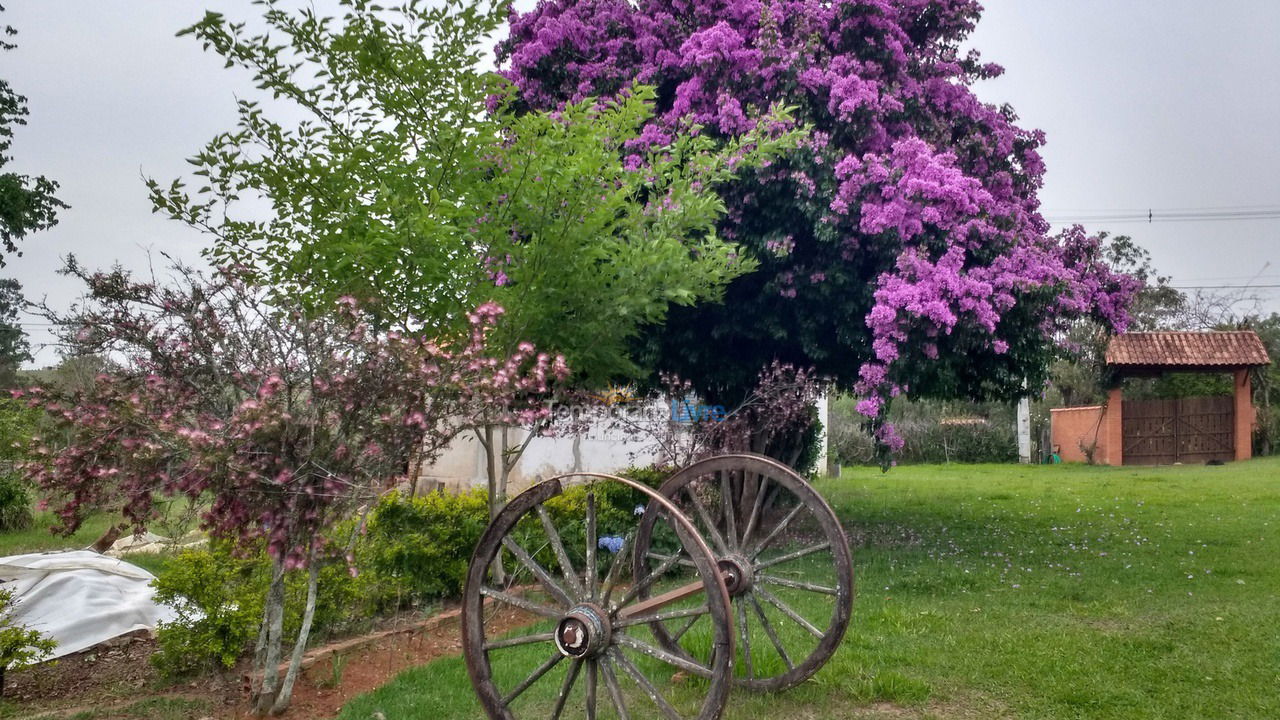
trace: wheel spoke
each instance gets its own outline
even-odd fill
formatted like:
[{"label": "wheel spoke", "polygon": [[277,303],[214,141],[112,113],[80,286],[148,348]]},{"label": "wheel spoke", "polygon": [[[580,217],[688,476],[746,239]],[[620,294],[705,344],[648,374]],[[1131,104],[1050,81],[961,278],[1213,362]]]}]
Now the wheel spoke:
[{"label": "wheel spoke", "polygon": [[585,599],[585,592],[577,576],[561,538],[553,523],[551,518],[544,505],[539,504],[536,509],[540,519],[561,569],[563,577],[575,595],[575,600]]},{"label": "wheel spoke", "polygon": [[768,618],[754,593],[746,595],[750,600],[757,616],[758,616],[766,634],[783,660],[789,671],[794,670],[795,666],[776,633],[771,622]]},{"label": "wheel spoke", "polygon": [[707,604],[696,607],[672,610],[639,616],[632,616],[617,620],[612,623],[612,627],[616,629],[645,624],[668,621],[692,616],[696,621],[697,617],[708,614],[710,610]]},{"label": "wheel spoke", "polygon": [[[586,567],[584,579],[588,590],[587,594],[589,600],[594,602],[597,597],[597,537],[595,499],[594,492],[588,491],[586,497]],[[594,677],[594,671],[589,671],[589,677]]]},{"label": "wheel spoke", "polygon": [[680,561],[681,557],[678,551],[675,555],[669,556],[652,572],[642,579],[635,582],[625,595],[618,601],[611,612],[615,612],[625,606]]},{"label": "wheel spoke", "polygon": [[620,720],[629,720],[629,716],[617,678],[612,666],[607,659],[602,657],[599,661],[601,672],[604,676],[607,691]]},{"label": "wheel spoke", "polygon": [[654,703],[669,720],[681,720],[681,717],[646,676],[627,658],[616,647],[610,649],[610,655],[617,664],[639,685],[641,689]]},{"label": "wheel spoke", "polygon": [[562,660],[564,657],[558,650],[552,654],[550,658],[540,666],[514,689],[511,693],[502,700],[502,704],[507,707],[524,692]]},{"label": "wheel spoke", "polygon": [[614,558],[604,581],[600,604],[607,607],[613,591],[618,580],[618,575],[634,539],[635,532],[633,531],[624,537],[622,545]]},{"label": "wheel spoke", "polygon": [[[665,562],[673,556],[652,552],[649,552],[645,554],[647,558]],[[691,559],[683,558],[678,554],[673,557],[676,557],[679,565],[691,568],[696,568],[696,564]]]},{"label": "wheel spoke", "polygon": [[598,661],[594,659],[588,659],[586,667],[585,708],[587,720],[596,720],[597,716]]},{"label": "wheel spoke", "polygon": [[758,586],[753,589],[753,592],[757,593],[768,602],[773,605],[795,622],[817,638],[821,639],[825,636],[820,630],[794,610],[788,606],[771,593]]},{"label": "wheel spoke", "polygon": [[814,553],[829,549],[831,546],[829,540],[815,545],[764,561],[757,562],[755,566],[756,570],[762,569],[804,557]]},{"label": "wheel spoke", "polygon": [[695,625],[702,616],[700,615],[693,615],[672,637],[672,644],[678,643],[683,636]]},{"label": "wheel spoke", "polygon": [[557,700],[552,713],[551,720],[559,720],[567,700],[583,664],[583,660],[579,659],[574,659],[567,673],[558,695]]},{"label": "wheel spoke", "polygon": [[838,589],[817,584],[764,574],[759,574],[756,581],[782,586],[830,595],[834,596],[838,595]]},{"label": "wheel spoke", "polygon": [[719,473],[721,481],[721,510],[725,524],[725,529],[730,549],[739,550],[739,543],[736,525],[735,512],[733,508],[732,477],[732,471],[722,471]]},{"label": "wheel spoke", "polygon": [[708,512],[691,488],[691,485],[686,485],[683,489],[685,493],[690,499],[695,508],[696,513],[706,527],[710,538],[721,555],[729,555],[730,553],[724,538],[720,533],[716,525],[710,517]]},{"label": "wheel spoke", "polygon": [[626,634],[620,634],[614,637],[617,645],[627,647],[633,650],[702,677],[710,677],[712,673],[710,668],[666,651]]},{"label": "wheel spoke", "polygon": [[502,537],[502,543],[526,568],[530,570],[549,593],[567,607],[574,604],[569,595],[552,577],[549,572],[528,553],[522,546],[509,536]]},{"label": "wheel spoke", "polygon": [[481,594],[507,604],[544,617],[558,619],[564,615],[562,611],[539,604],[508,592],[487,587],[483,587],[479,590]]},{"label": "wheel spoke", "polygon": [[749,555],[753,559],[761,553],[771,543],[781,534],[799,512],[805,507],[803,503],[798,503],[761,542],[754,549]]},{"label": "wheel spoke", "polygon": [[750,514],[743,532],[741,547],[747,547],[755,530],[766,494],[768,476],[761,475]]},{"label": "wheel spoke", "polygon": [[554,639],[554,632],[547,632],[537,634],[497,640],[485,643],[484,648],[488,650],[513,647],[541,642],[548,642]]},{"label": "wheel spoke", "polygon": [[750,635],[744,601],[740,599],[734,604],[737,616],[737,621],[746,671],[747,678],[751,679],[755,676],[754,669],[754,664],[751,651],[750,642]]}]

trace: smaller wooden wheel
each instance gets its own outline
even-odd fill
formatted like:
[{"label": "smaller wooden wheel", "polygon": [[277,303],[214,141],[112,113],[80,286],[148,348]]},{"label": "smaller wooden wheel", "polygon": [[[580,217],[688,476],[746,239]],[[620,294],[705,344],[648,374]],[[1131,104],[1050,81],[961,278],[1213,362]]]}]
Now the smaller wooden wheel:
[{"label": "smaller wooden wheel", "polygon": [[[716,720],[723,712],[732,683],[733,637],[729,596],[713,553],[678,507],[653,490],[625,478],[599,474],[574,474],[547,479],[510,501],[485,530],[470,561],[462,608],[463,648],[469,674],[483,710],[494,720],[566,717],[683,720]],[[651,569],[638,582],[631,577],[632,553],[640,520],[676,544],[687,563]],[[651,643],[650,623],[692,617],[708,619],[699,643],[684,646],[678,655]]]},{"label": "smaller wooden wheel", "polygon": [[[775,691],[791,687],[812,676],[835,652],[850,622],[853,598],[852,558],[847,538],[833,511],[809,483],[785,465],[764,456],[737,454],[712,457],[677,471],[658,491],[687,514],[715,552],[732,599],[736,636],[735,683],[753,690]],[[692,560],[671,549],[676,546],[646,512],[640,524],[632,573],[637,579]],[[682,621],[662,620],[650,625],[661,647],[678,656],[685,652],[705,622],[701,617]]]}]

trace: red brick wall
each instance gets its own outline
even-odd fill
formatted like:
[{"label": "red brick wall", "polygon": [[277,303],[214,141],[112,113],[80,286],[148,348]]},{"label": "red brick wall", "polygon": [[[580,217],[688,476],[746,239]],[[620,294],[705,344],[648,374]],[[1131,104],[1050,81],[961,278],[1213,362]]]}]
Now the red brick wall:
[{"label": "red brick wall", "polygon": [[1087,458],[1081,446],[1088,447],[1096,442],[1095,462],[1103,463],[1107,462],[1108,438],[1104,406],[1085,406],[1081,407],[1051,409],[1051,442],[1064,462],[1086,462]]}]

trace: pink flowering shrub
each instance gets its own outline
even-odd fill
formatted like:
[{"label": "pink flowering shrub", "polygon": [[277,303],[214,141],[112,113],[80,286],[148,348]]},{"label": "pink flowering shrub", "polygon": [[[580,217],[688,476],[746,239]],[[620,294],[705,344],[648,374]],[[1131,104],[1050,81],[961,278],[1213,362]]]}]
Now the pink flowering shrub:
[{"label": "pink flowering shrub", "polygon": [[551,385],[568,375],[563,359],[542,354],[525,342],[509,357],[488,354],[485,341],[504,311],[489,303],[469,314],[470,332],[452,338],[379,331],[377,315],[346,298],[329,314],[307,318],[286,299],[245,283],[232,271],[209,277],[178,267],[179,282],[169,285],[137,280],[122,272],[87,273],[74,266],[70,269],[88,283],[88,298],[72,317],[56,317],[75,352],[104,355],[116,363],[87,389],[34,388],[23,393],[28,404],[45,410],[53,427],[37,439],[25,475],[52,498],[66,533],[75,530],[89,511],[117,509],[140,531],[153,519],[157,498],[181,495],[207,505],[202,522],[210,534],[246,546],[261,540],[286,569],[311,563],[331,525],[359,505],[368,503],[404,476],[412,461],[432,459],[459,431],[488,422],[532,422],[546,415],[545,398]]},{"label": "pink flowering shrub", "polygon": [[[1141,282],[1110,270],[1097,241],[1076,228],[1051,236],[1036,194],[1043,183],[1042,132],[1019,128],[1012,108],[979,102],[972,85],[1004,70],[960,49],[982,10],[975,0],[642,0],[545,0],[529,13],[513,13],[509,37],[498,47],[504,75],[517,85],[524,108],[550,108],[586,97],[618,93],[636,79],[659,88],[655,115],[640,137],[656,144],[684,129],[728,140],[751,128],[775,102],[794,108],[794,121],[813,128],[801,149],[749,173],[722,191],[729,210],[720,232],[742,243],[761,268],[730,283],[723,304],[675,309],[643,344],[661,369],[678,372],[713,401],[747,392],[760,369],[775,360],[815,369],[863,398],[858,411],[882,424],[890,398],[901,392],[924,396],[1008,397],[1044,382],[1047,364],[1060,353],[1055,340],[1073,323],[1088,317],[1117,332],[1129,322],[1128,307]],[[892,429],[881,425],[878,436],[896,445]]]}]

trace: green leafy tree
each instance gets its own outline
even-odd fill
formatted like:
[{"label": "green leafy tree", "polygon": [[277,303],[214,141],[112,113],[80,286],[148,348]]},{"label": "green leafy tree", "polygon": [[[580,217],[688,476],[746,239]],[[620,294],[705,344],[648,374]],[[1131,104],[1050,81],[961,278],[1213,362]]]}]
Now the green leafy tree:
[{"label": "green leafy tree", "polygon": [[12,388],[18,381],[17,371],[23,362],[31,360],[29,344],[26,336],[19,322],[19,312],[25,303],[20,283],[13,279],[0,279],[0,389]]},{"label": "green leafy tree", "polygon": [[233,65],[250,70],[258,87],[301,108],[309,116],[299,123],[277,121],[257,102],[241,100],[236,128],[215,138],[191,160],[201,186],[190,193],[182,181],[151,186],[156,209],[213,235],[213,260],[252,267],[262,279],[318,303],[346,294],[377,305],[387,326],[413,330],[462,327],[467,311],[488,300],[506,308],[506,328],[490,340],[507,350],[524,341],[565,356],[578,382],[589,385],[638,372],[627,346],[643,324],[661,323],[669,307],[717,298],[726,282],[754,267],[714,230],[725,209],[714,188],[745,168],[758,165],[799,140],[781,112],[772,118],[774,131],[756,130],[727,145],[690,132],[624,159],[652,115],[653,89],[637,86],[610,102],[586,100],[557,112],[516,115],[503,112],[511,92],[505,80],[483,69],[485,40],[506,18],[506,4],[453,1],[431,9],[417,2],[387,12],[360,0],[344,0],[341,20],[263,2],[269,33],[254,35],[214,12],[186,31]]},{"label": "green leafy tree", "polygon": [[[494,301],[506,310],[505,322],[488,340],[500,352],[515,352],[523,342],[565,356],[577,386],[593,388],[617,377],[643,375],[630,354],[641,327],[663,323],[669,308],[718,299],[728,281],[756,267],[715,231],[726,209],[715,189],[748,168],[758,167],[799,142],[800,135],[781,108],[732,142],[715,142],[692,126],[658,145],[641,136],[653,113],[654,89],[637,85],[604,103],[588,99],[548,113],[506,113],[514,91],[506,80],[483,69],[488,39],[506,19],[507,4],[453,0],[435,8],[412,2],[390,11],[360,0],[342,0],[342,18],[321,17],[312,8],[289,12],[270,0],[262,3],[269,32],[255,35],[215,12],[185,31],[233,65],[251,72],[257,87],[305,112],[302,122],[278,121],[254,100],[240,101],[238,122],[190,160],[200,186],[191,192],[183,181],[150,184],[156,210],[213,235],[213,261],[250,268],[259,279],[317,306],[352,295],[377,311],[386,326],[408,331],[448,332],[463,328],[471,308]],[[488,455],[489,494],[495,511],[504,502],[507,479],[522,451],[544,426],[537,424],[521,443],[508,442],[507,429],[488,422],[475,430]]]},{"label": "green leafy tree", "polygon": [[[6,254],[20,254],[17,245],[28,233],[53,226],[57,222],[56,212],[68,206],[53,196],[58,187],[57,183],[42,176],[37,177],[2,171],[12,159],[8,152],[12,141],[14,126],[25,125],[28,112],[25,97],[15,92],[7,81],[0,79],[0,267],[4,267]],[[13,27],[3,24],[0,37],[11,38],[18,33]],[[0,52],[16,48],[14,43],[0,39]]]},{"label": "green leafy tree", "polygon": [[42,661],[52,654],[58,643],[37,631],[17,623],[13,616],[15,600],[12,591],[0,588],[0,696],[4,691],[5,675],[8,670],[20,670]]}]

